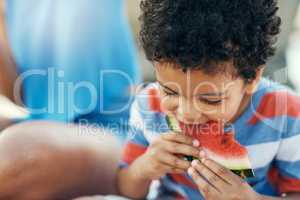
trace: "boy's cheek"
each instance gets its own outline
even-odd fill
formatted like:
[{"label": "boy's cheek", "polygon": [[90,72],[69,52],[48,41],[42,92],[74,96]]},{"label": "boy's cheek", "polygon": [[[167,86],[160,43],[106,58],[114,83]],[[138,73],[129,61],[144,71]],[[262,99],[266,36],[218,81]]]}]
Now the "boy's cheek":
[{"label": "boy's cheek", "polygon": [[162,98],[161,101],[161,107],[163,111],[168,112],[175,112],[177,110],[179,102],[177,98],[172,98],[164,97],[166,98]]},{"label": "boy's cheek", "polygon": [[237,111],[237,109],[235,108],[230,108],[229,106],[225,105],[220,105],[222,106],[218,107],[211,111],[206,113],[207,118],[208,118],[213,121],[219,121],[228,122],[232,120],[230,119],[233,119]]}]

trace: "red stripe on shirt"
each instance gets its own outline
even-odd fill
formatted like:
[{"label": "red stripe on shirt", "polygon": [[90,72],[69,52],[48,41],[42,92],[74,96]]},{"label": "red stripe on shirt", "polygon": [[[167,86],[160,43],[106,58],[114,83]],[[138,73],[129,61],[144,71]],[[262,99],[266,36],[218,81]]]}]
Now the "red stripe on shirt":
[{"label": "red stripe on shirt", "polygon": [[185,197],[179,194],[176,194],[175,199],[176,200],[187,200]]},{"label": "red stripe on shirt", "polygon": [[278,92],[274,92],[266,94],[262,99],[256,111],[253,116],[249,121],[248,123],[252,125],[253,125],[265,119],[279,116],[283,116],[285,115],[291,117],[300,117],[300,98],[296,96],[291,95],[289,92],[285,91],[276,91]]},{"label": "red stripe on shirt", "polygon": [[197,189],[197,185],[193,182],[183,175],[177,174],[169,174],[169,175],[174,181],[174,182],[184,185],[193,189]]},{"label": "red stripe on shirt", "polygon": [[124,159],[122,160],[128,164],[131,164],[133,161],[146,152],[147,148],[145,147],[144,146],[129,142],[129,143],[125,145],[122,158]]},{"label": "red stripe on shirt", "polygon": [[281,193],[300,192],[300,179],[298,179],[282,176],[279,172],[277,168],[273,167],[270,171],[268,175],[268,177],[272,185]]},{"label": "red stripe on shirt", "polygon": [[159,95],[159,91],[158,90],[154,88],[150,88],[148,92],[149,102],[149,106],[151,111],[156,112],[162,112],[161,104]]}]

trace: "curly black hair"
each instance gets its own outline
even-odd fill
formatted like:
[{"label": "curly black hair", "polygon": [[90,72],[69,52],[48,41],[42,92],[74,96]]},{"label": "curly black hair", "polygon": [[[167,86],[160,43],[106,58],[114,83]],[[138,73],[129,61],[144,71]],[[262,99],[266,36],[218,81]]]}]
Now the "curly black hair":
[{"label": "curly black hair", "polygon": [[256,71],[265,65],[268,59],[275,54],[275,42],[280,31],[281,19],[277,16],[278,6],[276,0],[142,0],[141,5],[141,9],[142,13],[140,17],[141,25],[140,40],[148,60],[161,62],[164,61],[178,64],[185,71],[189,69],[198,69],[208,71],[216,70],[216,64],[232,61],[237,75],[245,80],[253,80],[256,76]]}]

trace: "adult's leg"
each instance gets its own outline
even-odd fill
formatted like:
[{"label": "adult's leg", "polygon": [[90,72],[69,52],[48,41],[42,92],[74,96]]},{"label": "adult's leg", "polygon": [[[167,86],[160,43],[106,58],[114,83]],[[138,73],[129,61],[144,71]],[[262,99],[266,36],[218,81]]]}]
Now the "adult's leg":
[{"label": "adult's leg", "polygon": [[69,199],[80,196],[100,194],[115,194],[115,177],[120,155],[120,145],[115,139],[102,131],[97,129],[91,129],[84,127],[48,122],[27,122],[10,127],[0,134],[0,199],[7,200],[41,200]]}]

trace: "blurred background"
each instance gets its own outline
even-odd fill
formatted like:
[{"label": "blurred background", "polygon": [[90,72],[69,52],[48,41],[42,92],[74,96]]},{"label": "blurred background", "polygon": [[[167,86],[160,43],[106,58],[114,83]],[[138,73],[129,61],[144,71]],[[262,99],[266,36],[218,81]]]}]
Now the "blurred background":
[{"label": "blurred background", "polygon": [[[268,64],[268,67],[264,75],[271,79],[290,86],[300,92],[300,67],[298,67],[298,61],[300,57],[300,17],[299,0],[279,0],[279,14],[282,18],[282,22],[281,33],[277,43],[278,50],[276,55],[272,58]],[[139,0],[136,1],[132,0],[128,0],[127,9],[128,14],[130,23],[136,39],[137,45],[139,52],[140,64],[142,68],[144,80],[149,81],[154,80],[154,76],[150,63],[146,61],[142,51],[138,42],[139,22],[138,23],[139,9]]]}]

